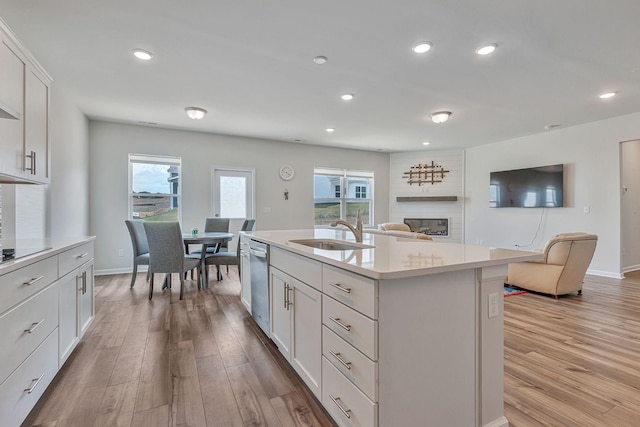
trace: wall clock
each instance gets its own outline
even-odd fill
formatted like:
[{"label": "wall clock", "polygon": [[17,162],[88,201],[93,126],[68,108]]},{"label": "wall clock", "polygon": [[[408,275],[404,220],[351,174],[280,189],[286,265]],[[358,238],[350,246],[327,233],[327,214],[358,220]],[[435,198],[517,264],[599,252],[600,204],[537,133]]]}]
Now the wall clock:
[{"label": "wall clock", "polygon": [[289,165],[282,165],[280,168],[279,173],[281,178],[286,181],[291,180],[294,176],[295,171],[293,167]]}]

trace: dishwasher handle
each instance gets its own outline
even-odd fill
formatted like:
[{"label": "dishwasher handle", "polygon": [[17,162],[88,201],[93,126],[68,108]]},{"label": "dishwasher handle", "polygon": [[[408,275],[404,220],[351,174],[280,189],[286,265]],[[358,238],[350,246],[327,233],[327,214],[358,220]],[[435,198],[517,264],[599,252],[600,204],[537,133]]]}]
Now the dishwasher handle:
[{"label": "dishwasher handle", "polygon": [[265,260],[267,256],[267,252],[262,250],[257,250],[253,248],[250,248],[250,254],[259,258],[265,258]]}]

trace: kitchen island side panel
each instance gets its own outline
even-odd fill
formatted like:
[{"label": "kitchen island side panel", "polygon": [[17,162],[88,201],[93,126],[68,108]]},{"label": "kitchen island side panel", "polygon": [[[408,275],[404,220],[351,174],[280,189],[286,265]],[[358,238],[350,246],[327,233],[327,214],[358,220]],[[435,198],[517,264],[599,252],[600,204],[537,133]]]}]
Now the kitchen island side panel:
[{"label": "kitchen island side panel", "polygon": [[477,363],[477,297],[476,274],[473,269],[417,277],[380,281],[379,292],[379,425],[428,426],[434,425],[469,426],[477,425]]}]

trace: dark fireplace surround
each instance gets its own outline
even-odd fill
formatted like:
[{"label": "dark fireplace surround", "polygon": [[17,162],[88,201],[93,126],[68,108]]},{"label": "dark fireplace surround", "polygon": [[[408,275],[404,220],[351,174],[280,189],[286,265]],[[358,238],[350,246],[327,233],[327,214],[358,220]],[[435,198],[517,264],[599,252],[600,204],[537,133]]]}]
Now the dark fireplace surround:
[{"label": "dark fireplace surround", "polygon": [[410,227],[411,231],[425,234],[430,236],[449,237],[449,218],[405,218],[404,223]]}]

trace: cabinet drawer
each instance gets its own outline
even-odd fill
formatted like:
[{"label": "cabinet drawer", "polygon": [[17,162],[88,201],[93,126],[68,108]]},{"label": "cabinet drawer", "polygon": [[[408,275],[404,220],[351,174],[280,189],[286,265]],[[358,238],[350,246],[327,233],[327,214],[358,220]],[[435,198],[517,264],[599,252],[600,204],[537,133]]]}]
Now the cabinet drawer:
[{"label": "cabinet drawer", "polygon": [[323,265],[323,287],[322,291],[326,294],[348,306],[353,308],[369,317],[377,319],[377,302],[378,298],[377,283],[375,280],[368,278],[327,265]]},{"label": "cabinet drawer", "polygon": [[378,364],[372,361],[341,338],[325,326],[323,326],[322,343],[322,354],[344,375],[349,379],[373,401],[377,401]]},{"label": "cabinet drawer", "polygon": [[94,247],[93,242],[89,242],[82,245],[78,246],[58,255],[59,263],[59,278],[65,275],[76,268],[80,267],[83,264],[94,258]]},{"label": "cabinet drawer", "polygon": [[377,404],[373,402],[336,369],[327,359],[323,357],[323,373],[322,377],[323,381],[322,404],[339,426],[351,426],[376,427],[378,423]]},{"label": "cabinet drawer", "polygon": [[19,426],[34,406],[56,374],[58,366],[57,355],[57,347],[58,341],[57,328],[46,339],[0,387],[0,418],[2,425],[11,426]]},{"label": "cabinet drawer", "polygon": [[11,310],[0,318],[0,357],[0,384],[8,377],[14,369],[18,367],[35,349],[58,325],[58,288],[57,282]]},{"label": "cabinet drawer", "polygon": [[348,343],[352,345],[363,353],[372,360],[376,361],[378,356],[377,346],[378,322],[370,319],[365,316],[323,294],[323,324],[325,325]]},{"label": "cabinet drawer", "polygon": [[0,288],[2,292],[2,298],[0,298],[0,313],[4,312],[17,304],[33,295],[55,281],[58,276],[58,264],[57,257],[54,256],[49,258],[39,261],[22,268],[15,270],[0,277]]},{"label": "cabinet drawer", "polygon": [[320,291],[322,290],[322,266],[320,262],[282,250],[271,245],[270,250],[270,264],[314,288]]}]

